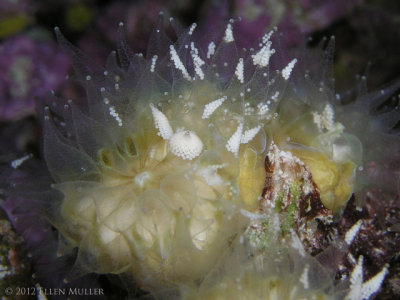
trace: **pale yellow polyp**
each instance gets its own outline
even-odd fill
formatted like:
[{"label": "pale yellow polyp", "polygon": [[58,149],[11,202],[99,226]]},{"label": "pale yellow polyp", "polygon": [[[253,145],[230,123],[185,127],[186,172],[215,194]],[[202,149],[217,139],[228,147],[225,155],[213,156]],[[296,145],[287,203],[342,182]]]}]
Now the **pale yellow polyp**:
[{"label": "pale yellow polyp", "polygon": [[350,161],[341,164],[335,163],[329,159],[326,155],[321,152],[308,149],[304,149],[300,150],[296,149],[290,151],[302,161],[303,161],[310,170],[312,175],[313,180],[316,184],[320,192],[321,200],[325,206],[335,212],[336,212],[346,204],[352,193],[354,188],[354,176],[355,164]]},{"label": "pale yellow polyp", "polygon": [[264,186],[265,178],[264,158],[259,156],[251,147],[246,147],[244,151],[240,155],[240,171],[238,180],[240,192],[242,198],[246,206],[250,210],[255,209],[258,205],[260,194]]}]

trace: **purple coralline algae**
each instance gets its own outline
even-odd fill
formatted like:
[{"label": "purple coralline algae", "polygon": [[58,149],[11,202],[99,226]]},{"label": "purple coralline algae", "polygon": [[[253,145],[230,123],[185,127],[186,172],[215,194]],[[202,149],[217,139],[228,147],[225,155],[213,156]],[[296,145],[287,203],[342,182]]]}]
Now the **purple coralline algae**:
[{"label": "purple coralline algae", "polygon": [[3,41],[0,45],[0,120],[16,120],[33,113],[35,106],[35,98],[44,96],[50,90],[57,89],[64,82],[69,66],[69,61],[65,55],[59,50],[57,45],[50,41],[41,41],[25,36],[16,36]]}]

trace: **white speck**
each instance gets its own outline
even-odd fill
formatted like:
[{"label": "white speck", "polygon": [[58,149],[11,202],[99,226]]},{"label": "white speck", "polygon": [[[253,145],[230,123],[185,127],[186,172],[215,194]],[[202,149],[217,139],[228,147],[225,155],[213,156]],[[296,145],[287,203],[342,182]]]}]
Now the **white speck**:
[{"label": "white speck", "polygon": [[169,142],[170,151],[175,155],[185,160],[191,160],[200,155],[203,148],[203,144],[199,137],[192,131],[181,131],[172,135]]},{"label": "white speck", "polygon": [[11,165],[12,168],[17,169],[20,165],[33,156],[32,154],[27,154],[29,155],[26,155],[22,157],[12,161],[10,165]]},{"label": "white speck", "polygon": [[265,103],[260,103],[257,105],[258,111],[258,115],[262,116],[266,116],[266,115],[269,110],[269,106],[267,102],[267,104]]},{"label": "white speck", "polygon": [[174,64],[175,68],[181,71],[184,78],[188,80],[189,81],[191,81],[191,78],[186,69],[184,65],[180,59],[173,45],[170,45],[170,51],[171,59]]},{"label": "white speck", "polygon": [[331,105],[326,105],[323,112],[323,117],[324,127],[329,131],[333,130],[334,126],[333,127],[334,121],[334,111]]},{"label": "white speck", "polygon": [[286,80],[288,80],[290,77],[290,75],[294,67],[297,62],[297,60],[296,58],[294,59],[290,62],[289,63],[282,71],[282,77]]},{"label": "white speck", "polygon": [[345,236],[345,240],[348,245],[351,245],[355,237],[358,233],[360,229],[362,222],[362,220],[360,219],[346,232]]},{"label": "white speck", "polygon": [[241,214],[246,217],[252,221],[261,220],[266,218],[267,217],[266,214],[259,214],[253,213],[249,211],[244,209],[240,209]]},{"label": "white speck", "polygon": [[316,112],[313,112],[313,121],[317,126],[320,132],[324,130],[330,131],[335,129],[334,124],[334,111],[332,106],[328,104],[327,104],[324,109],[324,110],[321,115]]},{"label": "white speck", "polygon": [[230,24],[228,24],[226,28],[224,38],[223,37],[224,42],[229,43],[234,41],[233,33],[232,29],[232,25]]},{"label": "white speck", "polygon": [[271,49],[272,42],[268,42],[267,44],[260,49],[260,51],[253,55],[252,56],[253,63],[255,66],[266,67],[269,63],[271,56],[275,53],[275,49]]},{"label": "white speck", "polygon": [[191,42],[191,55],[194,63],[195,71],[195,72],[199,77],[202,81],[204,78],[204,74],[201,68],[201,66],[205,64],[205,62],[199,57],[198,53],[198,49],[194,46],[194,42]]},{"label": "white speck", "polygon": [[114,106],[110,106],[109,109],[109,113],[117,122],[119,127],[122,127],[123,124],[121,118],[120,118],[118,113],[116,111]]},{"label": "white speck", "polygon": [[108,75],[108,71],[104,71],[103,73],[106,77]]},{"label": "white speck", "polygon": [[220,165],[211,165],[204,168],[201,168],[198,172],[199,175],[203,177],[207,184],[211,186],[215,186],[224,185],[225,183],[223,179],[217,174],[217,170],[220,169],[224,168],[228,164],[224,164]]},{"label": "white speck", "polygon": [[157,62],[158,57],[159,56],[155,55],[152,57],[151,68],[150,66],[150,71],[153,73],[155,70],[156,60]]},{"label": "white speck", "polygon": [[165,141],[171,138],[173,134],[173,131],[168,120],[166,116],[152,104],[150,104],[150,106],[152,113],[154,121],[155,128],[159,130],[159,131],[158,135],[162,137]]},{"label": "white speck", "polygon": [[244,82],[244,67],[243,58],[239,58],[239,61],[236,68],[235,73],[236,77],[238,78],[239,82],[243,84]]},{"label": "white speck", "polygon": [[277,90],[274,94],[274,95],[271,96],[271,99],[276,102],[280,94],[279,90],[278,92]]},{"label": "white speck", "polygon": [[322,124],[322,116],[316,112],[312,112],[313,117],[313,121],[315,125],[316,124],[320,132],[322,132],[323,128],[324,128]]},{"label": "white speck", "polygon": [[198,24],[194,23],[190,26],[188,34],[191,35],[193,34],[193,32],[197,26],[197,25]]},{"label": "white speck", "polygon": [[310,266],[306,265],[301,275],[299,280],[303,285],[304,289],[306,289],[306,291],[309,287],[309,267]]},{"label": "white speck", "polygon": [[214,55],[216,47],[215,43],[214,42],[210,42],[208,46],[207,55],[207,59],[210,59],[212,55]]},{"label": "white speck", "polygon": [[368,299],[379,290],[385,278],[388,273],[388,267],[386,264],[383,269],[377,274],[369,280],[362,285],[361,299]]},{"label": "white speck", "polygon": [[119,85],[117,82],[114,86],[115,90],[119,90]]},{"label": "white speck", "polygon": [[258,126],[251,129],[247,130],[242,134],[241,141],[242,144],[245,144],[251,141],[257,135],[261,128],[261,126]]},{"label": "white speck", "polygon": [[218,107],[222,105],[222,103],[228,98],[225,96],[223,97],[218,99],[211,102],[206,105],[205,105],[202,117],[202,119],[206,119],[210,117]]},{"label": "white speck", "polygon": [[303,257],[304,257],[306,253],[305,251],[302,243],[296,234],[293,230],[292,231],[291,229],[292,247],[299,251],[299,254]]},{"label": "white speck", "polygon": [[351,253],[351,251],[347,256],[347,257],[352,264],[356,264],[357,262],[354,257]]},{"label": "white speck", "polygon": [[369,280],[363,284],[363,256],[359,256],[357,264],[354,268],[351,274],[350,279],[350,290],[345,299],[348,300],[367,300],[380,289],[381,286],[384,279],[388,273],[388,267],[386,264],[381,271]]},{"label": "white speck", "polygon": [[269,41],[272,35],[272,34],[276,31],[272,30],[271,31],[265,34],[262,38],[262,42],[265,44]]},{"label": "white speck", "polygon": [[87,75],[86,78],[87,81],[90,81],[91,80],[91,76],[89,75]]},{"label": "white speck", "polygon": [[356,300],[361,299],[361,295],[362,291],[361,292],[362,287],[363,277],[363,256],[359,256],[357,263],[352,272],[350,276],[350,290],[345,299],[348,300]]},{"label": "white speck", "polygon": [[237,129],[233,135],[231,136],[226,145],[226,149],[234,154],[236,158],[238,155],[239,149],[241,141],[243,129],[243,123],[240,123]]},{"label": "white speck", "polygon": [[143,187],[144,187],[146,183],[151,177],[150,172],[144,171],[146,172],[142,172],[135,176],[134,181],[138,186]]}]

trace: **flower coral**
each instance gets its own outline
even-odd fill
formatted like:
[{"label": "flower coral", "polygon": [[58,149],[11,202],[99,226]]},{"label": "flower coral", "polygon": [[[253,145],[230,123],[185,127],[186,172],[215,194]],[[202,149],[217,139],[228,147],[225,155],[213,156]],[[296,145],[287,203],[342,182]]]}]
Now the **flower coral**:
[{"label": "flower coral", "polygon": [[[351,103],[343,104],[333,90],[329,69],[333,39],[323,55],[320,73],[314,74],[307,69],[308,58],[302,55],[290,57],[279,51],[276,29],[266,33],[252,49],[237,49],[235,42],[235,22],[231,19],[218,39],[211,40],[202,49],[196,35],[196,23],[184,30],[171,19],[178,37],[174,44],[164,33],[161,15],[159,25],[154,29],[146,56],[132,53],[122,36],[117,53],[111,53],[105,69],[87,64],[85,57],[56,30],[59,41],[74,57],[77,76],[86,91],[86,103],[47,96],[43,110],[44,155],[51,178],[51,196],[41,203],[45,213],[60,233],[64,249],[78,249],[77,261],[70,277],[85,273],[120,274],[125,280],[134,281],[143,289],[160,296],[177,295],[184,299],[203,298],[217,299],[230,293],[240,298],[279,297],[283,299],[332,299],[342,297],[367,299],[378,291],[388,271],[388,265],[382,265],[368,278],[363,277],[364,253],[357,253],[343,278],[335,280],[330,274],[341,271],[318,258],[340,245],[334,255],[343,257],[360,229],[356,227],[343,235],[336,223],[353,194],[361,195],[370,184],[367,166],[378,159],[389,160],[388,152],[377,151],[376,144],[369,142],[372,135],[381,149],[399,147],[399,140],[390,132],[399,118],[397,109],[380,111],[381,97],[361,97]],[[399,176],[388,168],[383,170],[374,171]]]}]

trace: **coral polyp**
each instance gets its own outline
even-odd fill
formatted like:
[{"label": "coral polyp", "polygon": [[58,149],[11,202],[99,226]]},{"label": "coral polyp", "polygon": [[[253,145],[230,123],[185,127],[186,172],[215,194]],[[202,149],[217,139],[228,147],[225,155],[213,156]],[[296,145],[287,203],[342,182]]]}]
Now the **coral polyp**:
[{"label": "coral polyp", "polygon": [[[177,35],[177,41],[172,43],[165,33],[161,15],[159,25],[154,29],[146,56],[131,53],[123,36],[123,24],[119,24],[121,36],[118,52],[110,55],[105,68],[94,66],[56,30],[59,42],[75,59],[76,75],[87,93],[84,101],[60,99],[51,94],[44,102],[44,157],[53,181],[51,190],[61,192],[62,196],[43,203],[45,214],[61,234],[62,250],[78,249],[77,260],[70,278],[86,273],[116,274],[161,297],[171,293],[184,299],[235,299],[336,299],[346,296],[352,300],[364,285],[357,260],[360,252],[343,274],[351,275],[350,283],[345,277],[340,282],[330,275],[340,271],[323,264],[313,256],[322,255],[337,244],[350,246],[361,225],[344,236],[336,223],[353,194],[362,195],[370,179],[365,167],[379,156],[367,140],[374,134],[382,145],[400,145],[390,131],[399,118],[395,109],[378,122],[369,117],[378,100],[361,98],[345,105],[334,92],[329,69],[333,39],[323,55],[320,72],[313,73],[307,68],[308,57],[290,55],[278,51],[279,34],[275,28],[260,38],[254,49],[236,49],[234,23],[231,19],[217,39],[207,41],[205,47],[196,35],[196,23],[185,30],[171,21]],[[380,264],[369,278],[376,276],[363,300],[377,292],[387,273],[387,265]],[[347,246],[336,248],[342,259]]]}]

